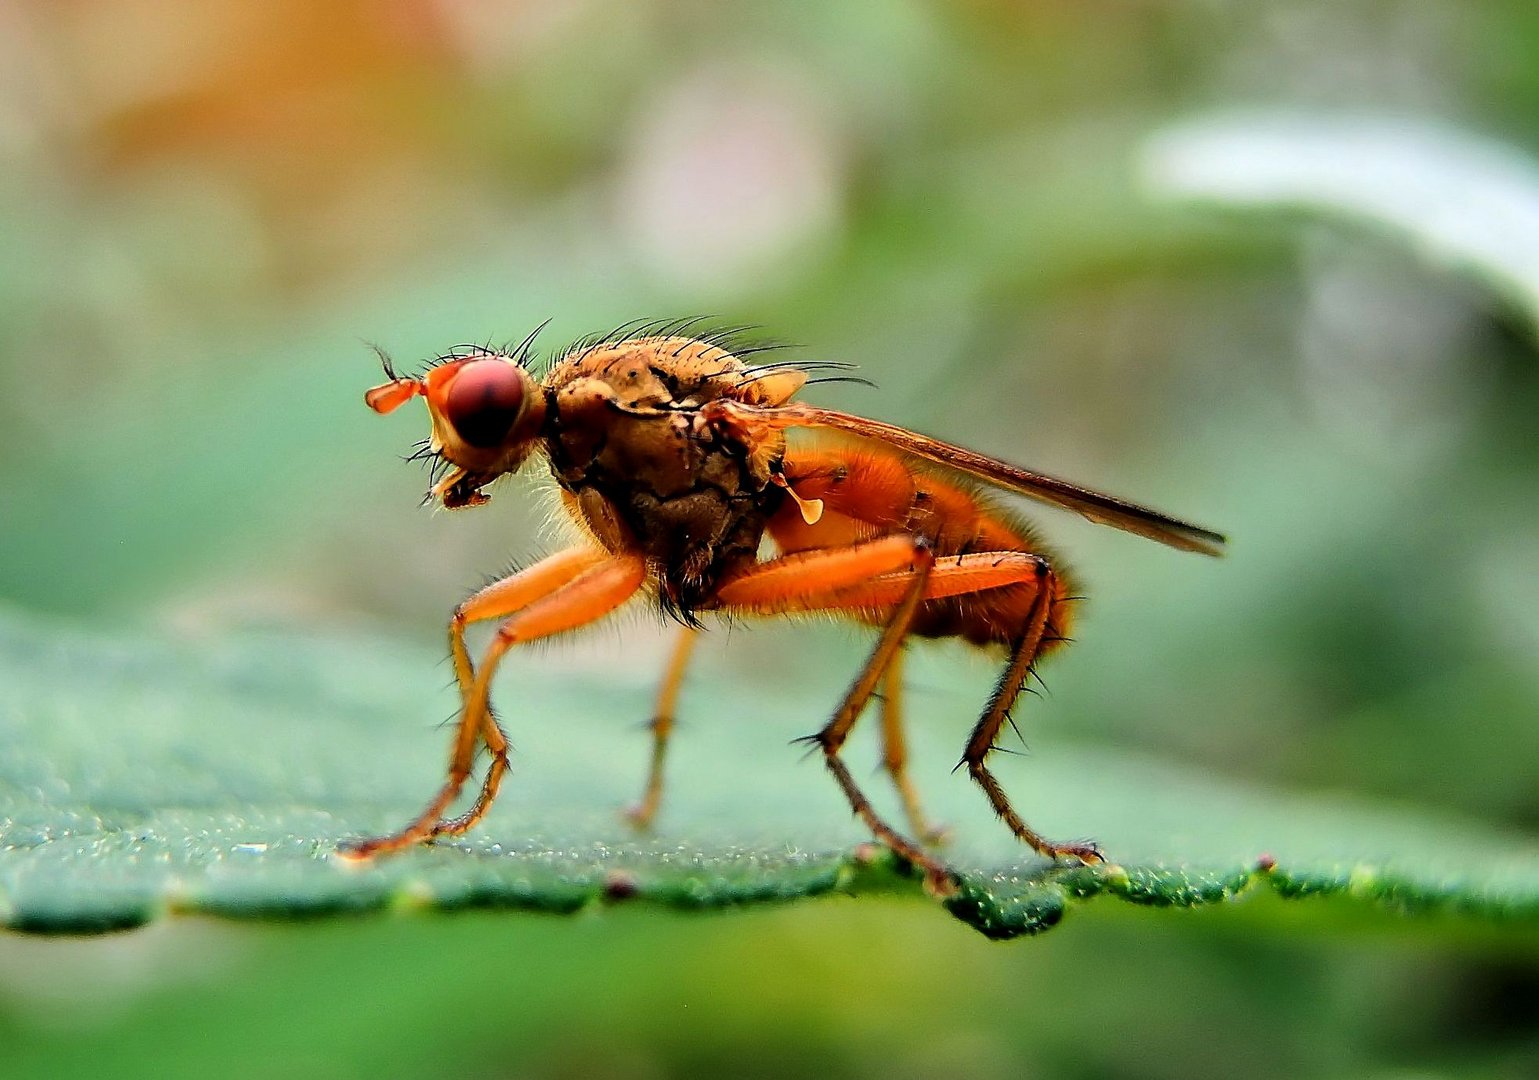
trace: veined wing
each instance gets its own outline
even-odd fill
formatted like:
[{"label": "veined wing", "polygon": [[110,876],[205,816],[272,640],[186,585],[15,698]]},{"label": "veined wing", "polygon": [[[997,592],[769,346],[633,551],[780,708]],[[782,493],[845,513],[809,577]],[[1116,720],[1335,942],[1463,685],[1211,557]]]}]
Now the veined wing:
[{"label": "veined wing", "polygon": [[906,453],[970,475],[1038,501],[1068,509],[1092,521],[1151,539],[1176,549],[1214,556],[1222,554],[1226,543],[1224,535],[1152,509],[1063,480],[1017,466],[886,422],[800,403],[774,408],[760,408],[732,402],[714,403],[735,422],[751,427],[758,422],[776,428],[803,427],[837,429],[885,443]]}]

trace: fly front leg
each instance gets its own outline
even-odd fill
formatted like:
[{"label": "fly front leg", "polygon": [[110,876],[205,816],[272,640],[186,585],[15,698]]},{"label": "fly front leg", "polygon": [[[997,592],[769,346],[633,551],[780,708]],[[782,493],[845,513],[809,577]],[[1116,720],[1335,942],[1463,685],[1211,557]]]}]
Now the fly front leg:
[{"label": "fly front leg", "polygon": [[[573,548],[550,557],[529,568],[488,584],[459,605],[451,618],[448,632],[451,656],[462,704],[468,699],[474,684],[475,672],[465,642],[465,629],[471,624],[510,616],[536,599],[568,583],[580,573],[603,559],[603,553],[595,549]],[[477,823],[493,801],[508,766],[508,743],[492,709],[487,707],[480,729],[481,739],[492,758],[476,801],[467,812],[454,818],[438,821],[431,832],[432,837],[462,834]]]},{"label": "fly front leg", "polygon": [[[459,609],[451,626],[451,649],[462,692],[462,708],[444,785],[419,816],[401,830],[388,836],[351,842],[340,848],[343,854],[360,859],[400,850],[442,834],[460,833],[474,825],[488,809],[506,767],[506,741],[489,708],[489,686],[501,658],[514,645],[544,638],[602,618],[632,596],[645,578],[645,564],[641,558],[578,549],[551,557],[526,571],[488,586]],[[442,816],[458,797],[470,774],[480,739],[491,747],[494,758],[476,802],[464,815],[444,821]],[[509,612],[513,612],[497,631],[478,671],[472,667],[462,638],[465,624]]]},{"label": "fly front leg", "polygon": [[659,807],[662,792],[664,763],[668,742],[675,723],[677,704],[685,672],[700,633],[693,627],[683,627],[679,632],[660,688],[657,703],[649,726],[653,736],[653,747],[647,780],[641,800],[626,811],[626,817],[637,829],[649,829]]}]

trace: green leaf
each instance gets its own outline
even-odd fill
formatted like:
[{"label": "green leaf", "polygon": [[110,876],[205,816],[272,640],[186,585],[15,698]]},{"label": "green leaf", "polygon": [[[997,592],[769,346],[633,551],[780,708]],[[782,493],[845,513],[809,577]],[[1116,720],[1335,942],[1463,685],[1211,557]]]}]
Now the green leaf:
[{"label": "green leaf", "polygon": [[[398,908],[449,910],[486,906],[566,913],[610,902],[706,909],[836,894],[923,893],[917,877],[866,842],[827,776],[785,741],[815,726],[840,690],[820,677],[829,656],[857,661],[861,645],[847,638],[793,678],[770,671],[727,682],[705,669],[687,692],[664,812],[656,834],[638,838],[616,813],[641,782],[651,686],[623,666],[577,667],[593,639],[509,658],[496,694],[516,745],[515,767],[497,807],[470,837],[356,867],[332,857],[336,840],[395,827],[418,809],[437,784],[449,734],[435,723],[454,708],[442,662],[416,648],[356,635],[253,634],[199,643],[96,636],[0,616],[0,831],[0,923],[20,931],[86,933],[134,927],[167,913],[196,912],[247,918],[300,918]],[[1196,907],[1268,887],[1284,897],[1343,895],[1399,911],[1444,910],[1481,918],[1539,923],[1539,862],[1533,842],[1475,823],[1425,820],[1409,809],[1257,791],[1178,767],[1101,748],[1049,745],[1030,759],[1000,756],[1000,770],[1034,823],[1061,816],[1093,831],[1119,862],[1103,868],[1054,867],[1031,857],[989,817],[964,777],[948,777],[947,723],[915,716],[913,748],[931,808],[954,827],[963,889],[944,906],[989,936],[1011,937],[1052,927],[1071,905],[1104,893],[1138,905]],[[945,650],[917,653],[910,666],[926,713],[940,702],[964,732],[969,699],[949,691],[976,671]],[[889,795],[873,770],[856,768],[884,806]],[[858,739],[847,753],[870,762],[875,749]]]}]

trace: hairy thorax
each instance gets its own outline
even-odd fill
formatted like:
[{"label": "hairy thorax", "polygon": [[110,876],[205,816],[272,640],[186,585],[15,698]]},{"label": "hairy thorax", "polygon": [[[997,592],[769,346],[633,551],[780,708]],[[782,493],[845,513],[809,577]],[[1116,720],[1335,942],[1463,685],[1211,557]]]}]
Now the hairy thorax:
[{"label": "hairy thorax", "polygon": [[597,346],[578,352],[560,363],[547,381],[546,448],[569,510],[603,547],[616,552],[638,551],[649,558],[664,606],[685,618],[708,597],[721,577],[755,561],[768,518],[785,495],[769,481],[785,453],[781,439],[748,449],[704,421],[699,407],[723,397],[755,404],[772,404],[782,389],[774,380],[752,375],[739,360],[717,347],[685,338],[655,338]]}]

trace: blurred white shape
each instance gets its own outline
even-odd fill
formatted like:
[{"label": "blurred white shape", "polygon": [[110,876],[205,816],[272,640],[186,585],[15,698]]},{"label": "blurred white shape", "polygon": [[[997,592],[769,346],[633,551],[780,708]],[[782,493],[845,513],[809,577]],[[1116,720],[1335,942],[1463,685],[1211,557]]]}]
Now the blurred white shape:
[{"label": "blurred white shape", "polygon": [[1170,126],[1149,137],[1142,150],[1139,171],[1148,188],[1160,196],[1207,199],[1242,206],[1291,206],[1363,219],[1404,232],[1425,256],[1451,268],[1473,271],[1520,305],[1534,323],[1539,325],[1539,162],[1510,146],[1430,121],[1383,116],[1263,111],[1219,114]]},{"label": "blurred white shape", "polygon": [[1488,384],[1472,357],[1472,344],[1480,339],[1479,317],[1466,287],[1451,287],[1447,278],[1415,266],[1386,243],[1366,243],[1317,226],[1302,237],[1302,300],[1296,341],[1298,390],[1312,418],[1342,446],[1377,457],[1380,468],[1420,472],[1428,460],[1444,453],[1470,428]]},{"label": "blurred white shape", "polygon": [[676,285],[724,296],[746,286],[764,287],[764,275],[785,276],[833,235],[841,220],[842,169],[828,116],[814,95],[793,79],[794,64],[777,71],[747,63],[717,62],[683,77],[643,109],[620,162],[616,211],[619,225],[639,259]]}]

